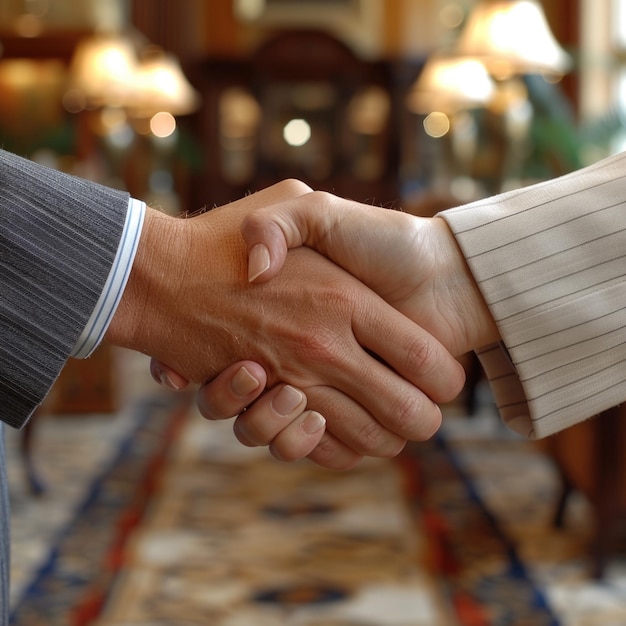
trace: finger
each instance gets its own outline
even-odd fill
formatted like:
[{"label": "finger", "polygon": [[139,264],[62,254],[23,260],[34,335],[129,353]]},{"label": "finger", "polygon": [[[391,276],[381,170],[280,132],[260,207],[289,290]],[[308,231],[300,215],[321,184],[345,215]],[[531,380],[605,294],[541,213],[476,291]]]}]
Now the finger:
[{"label": "finger", "polygon": [[[372,306],[366,311],[366,315],[358,314],[354,317],[353,330],[358,343],[371,351],[402,377],[424,392],[433,403],[451,402],[461,391],[465,381],[465,372],[462,366],[439,341],[419,326],[382,301],[372,301]],[[389,332],[389,327],[393,328],[393,332]]]},{"label": "finger", "polygon": [[318,465],[331,470],[344,471],[352,469],[363,459],[363,455],[358,454],[352,449],[344,444],[330,433],[326,431],[318,444],[313,451],[309,454],[307,458]]},{"label": "finger", "polygon": [[[358,361],[358,368],[352,370],[352,374],[341,371],[335,372],[339,380],[335,384],[347,400],[346,412],[347,416],[357,415],[361,410],[370,420],[360,418],[356,420],[345,416],[338,422],[333,421],[332,432],[346,442],[353,441],[352,447],[358,452],[368,455],[389,457],[397,454],[400,440],[424,441],[432,437],[441,425],[441,411],[437,403],[433,402],[427,394],[386,365],[363,351]],[[317,408],[311,389],[307,388],[311,408]],[[330,420],[328,408],[320,410]],[[390,438],[390,433],[394,435],[396,439]]]},{"label": "finger", "polygon": [[251,283],[255,282],[260,283],[268,281],[278,273],[284,264],[287,253],[287,247],[281,231],[275,224],[269,224],[263,237],[263,241],[255,243],[247,243],[248,249],[248,281]]},{"label": "finger", "polygon": [[310,186],[299,180],[293,179],[286,179],[257,191],[226,206],[235,206],[236,204],[244,202],[249,207],[251,201],[255,202],[259,208],[289,200],[292,200],[303,195],[308,195],[313,191]]},{"label": "finger", "polygon": [[[306,411],[300,413],[302,406],[289,397],[276,400],[272,397],[281,393],[282,389],[289,386],[282,385],[265,394],[235,420],[234,431],[238,441],[249,446],[270,445],[270,450],[278,460],[292,461],[308,456],[312,461],[328,469],[343,470],[353,468],[364,456],[357,452],[334,436],[324,430],[324,418],[316,411]],[[375,422],[367,412],[360,409],[355,416],[354,403],[342,398],[339,392],[333,390],[324,394],[318,405],[329,407],[337,422],[341,420]],[[289,402],[295,407],[288,411]],[[390,438],[395,440],[395,435],[389,433]],[[347,439],[352,439],[348,432]]]},{"label": "finger", "polygon": [[316,424],[321,416],[318,411],[301,413],[306,401],[301,398],[299,391],[288,385],[281,385],[266,393],[235,420],[234,431],[238,440],[245,445],[252,446],[270,445],[270,449],[278,459],[292,461],[308,455],[314,462],[330,469],[347,469],[354,466],[364,454],[389,457],[397,455],[406,442],[385,428],[364,409],[336,389],[324,387],[310,389],[310,395],[315,406],[329,412],[332,417],[333,434],[325,438],[323,443],[318,444],[323,432],[317,432]]},{"label": "finger", "polygon": [[[271,205],[281,205],[285,202],[293,201],[302,196],[309,195],[313,191],[304,183],[294,179],[287,179],[219,208],[218,210],[233,210],[245,205],[246,215],[256,210],[260,210]],[[278,270],[283,265],[287,250],[284,237],[279,227],[269,219],[260,221],[257,226],[252,225],[251,229],[255,232],[254,241],[264,242],[266,236],[272,247],[275,248],[277,257],[275,270],[271,274],[259,281],[269,280],[270,276],[275,274]],[[249,261],[249,281],[253,282],[256,276],[269,269],[270,259],[268,246],[264,244],[257,247],[252,254],[251,263]],[[263,236],[263,224],[267,224],[268,232]],[[248,246],[249,254],[252,246]]]},{"label": "finger", "polygon": [[307,404],[307,396],[300,390],[290,385],[279,385],[266,393],[253,404],[235,420],[233,427],[235,434],[240,442],[249,446],[266,446],[285,428],[295,419],[302,414]]},{"label": "finger", "polygon": [[[336,452],[340,455],[338,462],[343,465],[341,458],[346,456],[346,450],[351,451],[352,458],[367,456],[372,456],[390,458],[395,456],[402,450],[406,443],[406,439],[390,429],[384,424],[382,419],[375,416],[351,397],[336,388],[325,386],[307,388],[306,392],[309,400],[308,407],[317,411],[324,415],[327,421],[326,431],[334,437],[334,447],[339,441],[343,447]],[[331,452],[328,448],[318,452],[318,456],[329,456]]]},{"label": "finger", "polygon": [[301,229],[305,231],[306,223],[306,215],[288,212],[282,213],[283,203],[267,209],[248,213],[242,221],[241,232],[248,249],[248,281],[261,283],[269,280],[277,274],[285,262],[288,248],[297,247],[303,245],[307,234],[302,234]]},{"label": "finger", "polygon": [[[423,441],[430,439],[441,426],[442,415],[439,406],[423,391],[400,376],[385,364],[366,355],[361,358],[361,365],[356,379],[352,381],[346,378],[340,386],[345,393],[366,408],[380,425],[404,440]],[[375,454],[372,448],[382,445],[376,441],[380,435],[374,427],[363,426],[360,436],[361,441],[367,443],[369,447],[362,447],[360,451],[377,456],[393,456],[398,452],[394,449],[390,452]]]},{"label": "finger", "polygon": [[263,393],[267,378],[265,371],[259,364],[251,361],[244,361],[232,365],[225,370],[212,381],[200,387],[197,397],[198,410],[206,418],[212,420],[220,420],[232,418],[240,413]]},{"label": "finger", "polygon": [[187,379],[165,364],[153,358],[150,363],[150,372],[154,380],[160,384],[174,391],[181,391],[187,388],[190,382]]},{"label": "finger", "polygon": [[230,211],[243,210],[243,214],[262,209],[273,205],[296,200],[299,196],[308,195],[312,192],[310,187],[303,182],[293,179],[287,179],[243,197],[228,204],[223,205],[211,210],[214,211]]},{"label": "finger", "polygon": [[[395,454],[393,441],[387,436],[380,438],[379,426],[405,440],[421,441],[430,438],[441,425],[441,412],[439,406],[428,395],[436,377],[416,359],[412,347],[414,333],[420,329],[384,302],[371,297],[371,302],[382,307],[378,313],[372,309],[369,319],[365,314],[365,323],[353,325],[354,335],[338,337],[330,332],[325,336],[323,329],[317,331],[313,353],[323,350],[333,340],[334,362],[342,362],[342,367],[329,367],[322,379],[326,385],[331,380],[330,386],[305,386],[310,408],[320,411],[331,424],[332,413],[341,399],[344,403],[344,415],[355,415],[354,420],[341,417],[337,426],[348,436],[354,431],[357,452],[377,456],[390,456]],[[332,405],[320,407],[314,393],[320,388],[323,396],[331,395],[334,399]],[[380,347],[381,358],[372,355],[360,345]],[[421,378],[427,382],[425,391],[419,388]],[[453,373],[458,372],[456,360],[452,368]],[[419,370],[422,366],[429,375],[422,375]],[[364,312],[356,311],[357,318]],[[349,439],[340,437],[347,444]],[[382,312],[388,317],[380,318]],[[388,346],[383,340],[388,337]],[[332,388],[339,391],[335,395]],[[331,425],[335,429],[335,419]],[[370,320],[371,328],[366,324]]]},{"label": "finger", "polygon": [[[362,205],[350,202],[324,192],[314,191],[247,214],[244,218],[241,227],[241,232],[248,248],[248,282],[266,282],[277,274],[284,263],[288,249],[304,245],[308,245],[335,261],[333,246],[320,245],[332,232],[341,216],[344,219],[350,211],[361,209]],[[341,201],[341,211],[333,210],[333,204]]]},{"label": "finger", "polygon": [[320,442],[324,434],[326,421],[322,415],[315,411],[304,411],[275,436],[269,447],[273,456],[279,460],[289,462],[297,461],[312,453]]}]

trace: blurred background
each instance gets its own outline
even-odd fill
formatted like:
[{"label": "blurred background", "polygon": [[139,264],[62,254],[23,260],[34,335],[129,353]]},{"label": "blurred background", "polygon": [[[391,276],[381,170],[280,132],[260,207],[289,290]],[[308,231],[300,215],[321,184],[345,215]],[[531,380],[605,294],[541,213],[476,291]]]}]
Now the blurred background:
[{"label": "blurred background", "polygon": [[565,0],[481,2],[470,0],[199,0],[2,0],[0,7],[0,142],[6,148],[127,190],[136,196],[159,203],[173,213],[223,203],[288,176],[295,176],[314,186],[359,200],[421,208],[470,199],[565,172],[621,148],[626,18],[622,0]]}]

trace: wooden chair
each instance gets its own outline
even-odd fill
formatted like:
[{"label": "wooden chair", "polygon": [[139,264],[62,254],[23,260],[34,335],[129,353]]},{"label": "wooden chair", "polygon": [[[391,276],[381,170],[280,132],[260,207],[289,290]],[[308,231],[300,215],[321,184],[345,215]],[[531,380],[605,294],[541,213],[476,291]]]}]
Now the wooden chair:
[{"label": "wooden chair", "polygon": [[610,409],[593,418],[561,432],[546,441],[545,449],[555,462],[561,477],[562,491],[556,507],[554,522],[557,527],[562,527],[565,522],[566,505],[572,492],[576,489],[586,496],[593,507],[594,517],[594,531],[590,553],[592,577],[598,579],[603,577],[607,561],[615,545],[622,517],[626,510],[626,407],[621,406]]}]

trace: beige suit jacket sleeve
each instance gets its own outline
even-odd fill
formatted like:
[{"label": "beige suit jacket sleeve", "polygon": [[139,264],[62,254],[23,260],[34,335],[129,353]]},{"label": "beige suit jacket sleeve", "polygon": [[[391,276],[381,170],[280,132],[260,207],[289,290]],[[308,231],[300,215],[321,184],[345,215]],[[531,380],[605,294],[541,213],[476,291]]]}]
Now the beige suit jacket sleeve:
[{"label": "beige suit jacket sleeve", "polygon": [[480,351],[479,356],[489,379],[503,420],[516,431],[532,438],[550,435],[626,400],[626,152],[563,177],[446,211],[440,214],[450,226],[498,326],[503,342]]}]

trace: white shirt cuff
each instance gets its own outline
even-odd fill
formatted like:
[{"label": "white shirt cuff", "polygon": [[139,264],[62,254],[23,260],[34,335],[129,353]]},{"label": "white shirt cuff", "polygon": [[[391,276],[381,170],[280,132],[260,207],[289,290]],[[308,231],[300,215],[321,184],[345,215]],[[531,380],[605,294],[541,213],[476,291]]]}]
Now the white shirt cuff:
[{"label": "white shirt cuff", "polygon": [[130,197],[127,215],[119,247],[104,288],[94,309],[70,356],[76,358],[83,359],[89,357],[101,341],[112,319],[120,301],[128,280],[138,246],[146,210],[146,204]]}]

